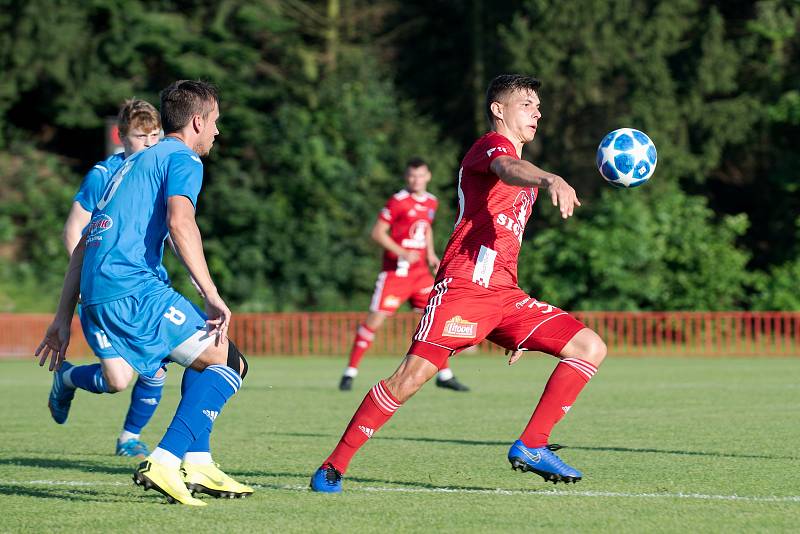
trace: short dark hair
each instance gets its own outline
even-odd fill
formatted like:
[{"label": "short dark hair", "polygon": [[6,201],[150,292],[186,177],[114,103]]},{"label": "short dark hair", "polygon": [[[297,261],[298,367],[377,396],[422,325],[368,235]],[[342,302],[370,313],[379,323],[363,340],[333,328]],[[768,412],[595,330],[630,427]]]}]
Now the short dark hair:
[{"label": "short dark hair", "polygon": [[485,111],[490,125],[494,127],[496,121],[491,109],[491,104],[499,101],[511,92],[519,90],[530,91],[537,93],[541,85],[541,81],[530,76],[515,74],[504,74],[496,77],[489,84],[486,95]]},{"label": "short dark hair", "polygon": [[424,166],[428,166],[425,160],[419,157],[413,157],[407,161],[406,166],[406,171]]},{"label": "short dark hair", "polygon": [[179,131],[187,125],[194,115],[201,115],[204,119],[210,113],[214,106],[219,103],[219,97],[216,87],[208,82],[188,80],[178,80],[163,90],[160,95],[161,101],[161,120],[164,133],[167,134]]}]

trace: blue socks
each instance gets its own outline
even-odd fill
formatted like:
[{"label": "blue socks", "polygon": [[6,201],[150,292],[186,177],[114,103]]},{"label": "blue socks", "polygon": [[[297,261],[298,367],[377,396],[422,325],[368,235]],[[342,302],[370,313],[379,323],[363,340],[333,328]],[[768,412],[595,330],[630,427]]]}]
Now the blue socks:
[{"label": "blue socks", "polygon": [[[213,429],[213,422],[211,427],[208,432],[204,432],[198,436],[192,444],[188,448],[187,452],[197,452],[210,453],[210,434]],[[186,392],[202,374],[201,372],[191,368],[185,368],[181,386],[181,395],[183,396]]]},{"label": "blue socks", "polygon": [[196,441],[196,448],[206,447],[214,421],[229,398],[235,394],[241,386],[242,381],[238,373],[226,365],[209,365],[202,373],[187,368],[184,375],[184,393],[175,415],[166,433],[157,447],[170,453],[180,460]]},{"label": "blue socks", "polygon": [[75,366],[68,370],[64,375],[64,380],[68,385],[97,394],[108,393],[108,388],[102,373],[101,365],[98,363],[89,365]]},{"label": "blue socks", "polygon": [[[140,434],[142,429],[149,421],[157,408],[162,396],[163,388],[166,378],[166,373],[163,376],[150,378],[140,375],[135,383],[131,393],[131,402],[126,417],[123,430],[132,434]],[[164,372],[167,370],[163,368]]]}]

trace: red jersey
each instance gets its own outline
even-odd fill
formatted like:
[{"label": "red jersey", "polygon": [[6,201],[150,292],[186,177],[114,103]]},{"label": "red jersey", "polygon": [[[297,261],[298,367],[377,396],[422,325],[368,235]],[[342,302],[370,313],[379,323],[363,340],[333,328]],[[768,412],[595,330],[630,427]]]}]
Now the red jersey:
[{"label": "red jersey", "polygon": [[516,287],[518,256],[525,226],[537,196],[538,188],[526,188],[511,186],[504,183],[489,168],[492,161],[499,156],[509,156],[519,159],[513,144],[498,132],[489,132],[476,141],[464,157],[459,173],[458,187],[459,213],[454,230],[447,245],[436,280],[448,277],[464,278],[486,288]]},{"label": "red jersey", "polygon": [[438,203],[437,198],[431,194],[415,195],[405,190],[401,190],[390,198],[379,214],[378,218],[390,224],[390,237],[404,249],[418,251],[420,255],[419,260],[411,264],[404,260],[398,260],[397,254],[384,250],[382,271],[394,271],[399,276],[406,276],[411,269],[423,268],[427,269],[427,233],[434,219]]}]

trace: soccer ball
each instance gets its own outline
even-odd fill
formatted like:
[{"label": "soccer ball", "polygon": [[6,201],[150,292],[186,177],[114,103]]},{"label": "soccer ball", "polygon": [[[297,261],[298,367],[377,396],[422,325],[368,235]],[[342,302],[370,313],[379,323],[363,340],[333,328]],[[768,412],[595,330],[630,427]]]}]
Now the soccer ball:
[{"label": "soccer ball", "polygon": [[655,170],[657,162],[657,154],[655,146],[648,136],[639,130],[628,128],[621,128],[611,132],[604,137],[597,150],[596,161],[600,173],[607,182],[616,187],[630,188],[640,186],[649,180]]}]

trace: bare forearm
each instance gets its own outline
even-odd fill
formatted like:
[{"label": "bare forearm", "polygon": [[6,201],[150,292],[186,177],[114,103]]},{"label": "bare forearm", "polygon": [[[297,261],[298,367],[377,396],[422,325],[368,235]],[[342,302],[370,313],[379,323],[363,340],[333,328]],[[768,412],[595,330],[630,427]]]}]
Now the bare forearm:
[{"label": "bare forearm", "polygon": [[509,157],[502,157],[494,160],[491,165],[491,170],[505,183],[513,186],[524,187],[549,187],[558,176],[548,172],[525,160],[519,160]]},{"label": "bare forearm", "polygon": [[193,219],[182,218],[178,221],[170,221],[170,246],[180,260],[184,265],[192,278],[196,283],[203,295],[211,295],[216,293],[216,289],[211,278],[205,258],[203,248],[201,235],[196,223]]},{"label": "bare forearm", "polygon": [[80,292],[81,273],[85,249],[85,238],[81,238],[72,253],[66,273],[56,314],[56,320],[70,320],[73,314],[79,298]]},{"label": "bare forearm", "polygon": [[427,256],[429,259],[437,257],[436,256],[434,244],[432,228],[428,227],[426,234],[426,248]]},{"label": "bare forearm", "polygon": [[381,234],[377,236],[373,236],[373,239],[383,248],[399,256],[405,253],[405,249],[404,249],[398,244],[389,236],[385,234]]}]

